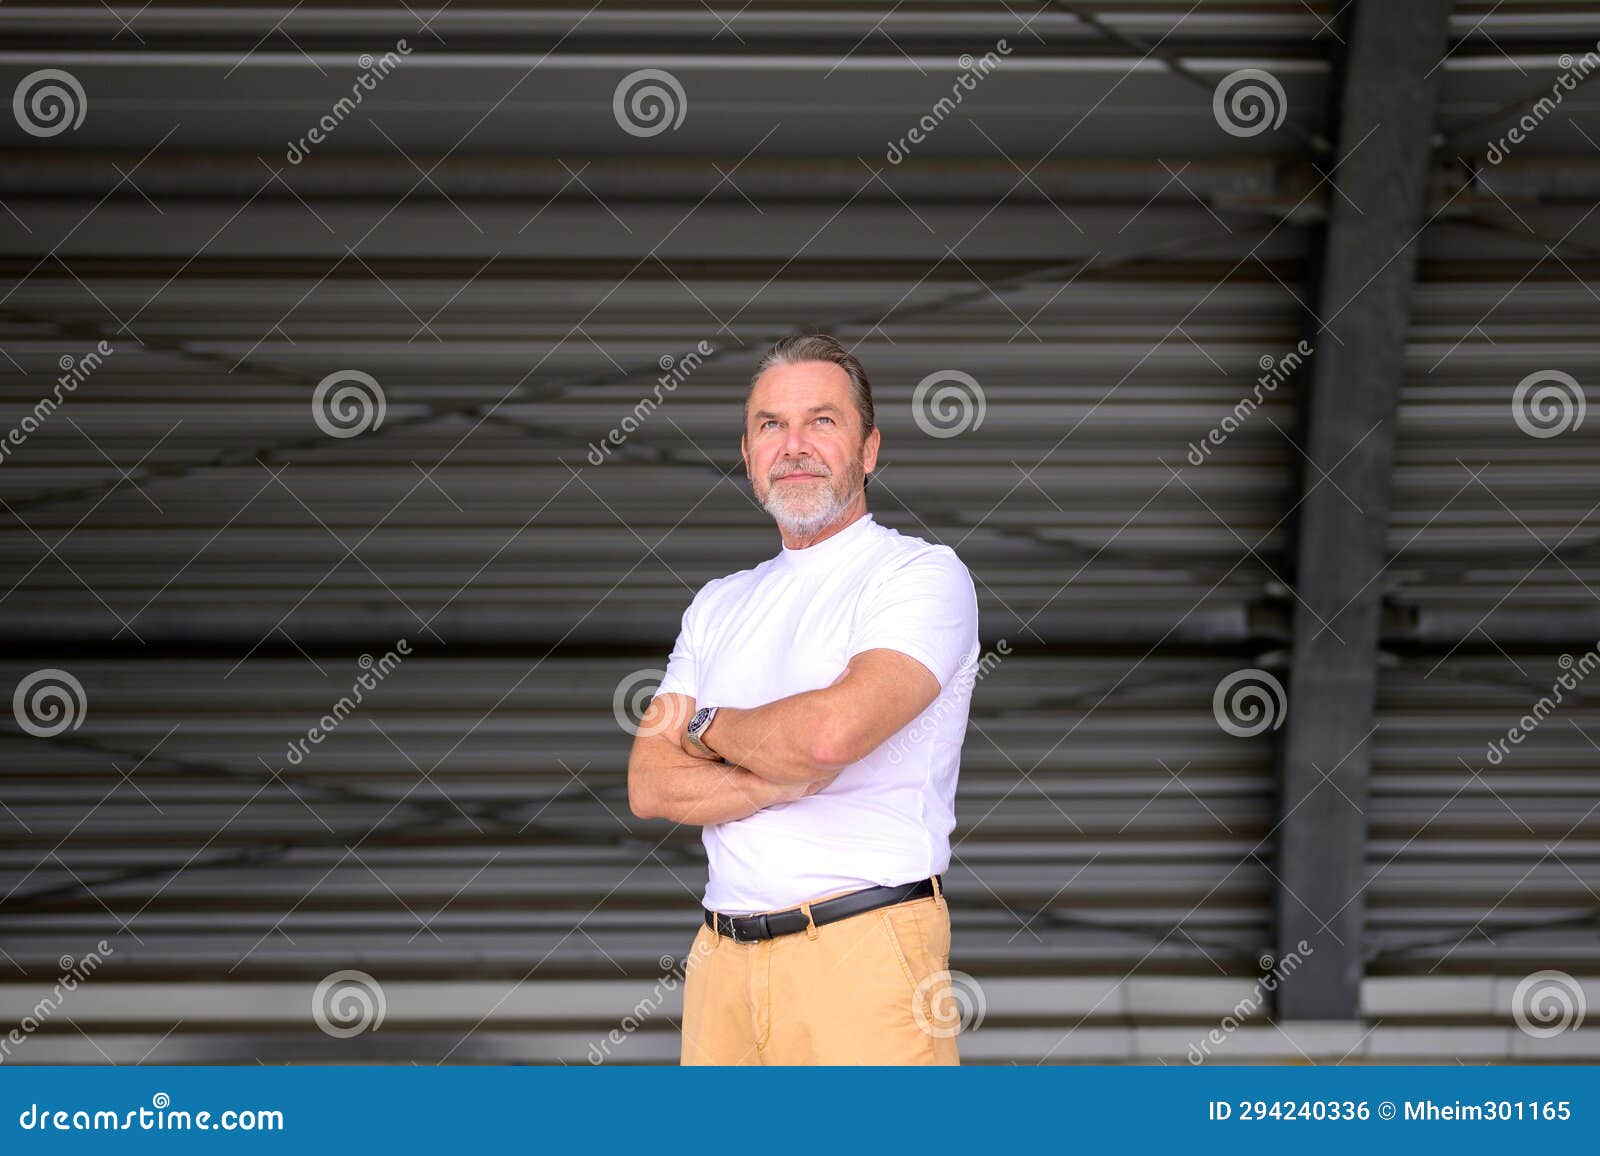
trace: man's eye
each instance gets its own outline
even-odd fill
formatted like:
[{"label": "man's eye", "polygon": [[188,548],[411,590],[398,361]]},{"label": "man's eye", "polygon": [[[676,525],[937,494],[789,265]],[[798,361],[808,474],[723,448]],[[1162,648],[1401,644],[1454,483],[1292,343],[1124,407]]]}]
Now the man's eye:
[{"label": "man's eye", "polygon": [[816,420],[823,421],[827,421],[831,423],[833,422],[833,418],[823,415]]},{"label": "man's eye", "polygon": [[762,428],[764,429],[768,426],[775,424],[775,419],[768,419],[762,423]]}]

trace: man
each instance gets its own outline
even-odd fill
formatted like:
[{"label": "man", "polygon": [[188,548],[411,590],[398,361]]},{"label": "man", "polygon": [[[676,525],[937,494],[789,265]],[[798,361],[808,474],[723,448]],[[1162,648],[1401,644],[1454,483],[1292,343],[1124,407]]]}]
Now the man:
[{"label": "man", "polygon": [[977,603],[971,576],[953,551],[879,525],[867,511],[865,490],[880,447],[869,382],[858,360],[830,336],[808,335],[782,339],[760,360],[747,399],[741,453],[756,496],[781,531],[781,553],[756,567],[708,582],[691,601],[660,686],[641,724],[628,764],[630,804],[635,816],[701,824],[710,867],[702,920],[687,962],[681,1059],[684,1064],[957,1064],[949,971],[950,923],[940,875],[948,867],[957,772],[978,654]]}]

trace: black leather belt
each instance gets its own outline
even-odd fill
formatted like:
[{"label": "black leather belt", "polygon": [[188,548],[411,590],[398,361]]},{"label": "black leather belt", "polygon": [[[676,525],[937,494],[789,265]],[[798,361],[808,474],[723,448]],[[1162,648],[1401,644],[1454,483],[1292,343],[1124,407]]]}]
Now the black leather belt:
[{"label": "black leather belt", "polygon": [[[938,879],[941,892],[943,887],[942,876],[932,876],[906,884],[870,887],[810,905],[812,921],[819,926],[883,907],[936,895],[933,880]],[[703,909],[705,925],[719,934],[740,942],[754,942],[807,930],[808,922],[805,912],[798,907],[776,912],[738,916],[731,916]]]}]

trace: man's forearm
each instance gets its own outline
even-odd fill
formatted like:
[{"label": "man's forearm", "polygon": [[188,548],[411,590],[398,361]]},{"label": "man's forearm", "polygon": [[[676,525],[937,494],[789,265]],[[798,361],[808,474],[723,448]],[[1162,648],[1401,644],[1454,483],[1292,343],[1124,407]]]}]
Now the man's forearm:
[{"label": "man's forearm", "polygon": [[638,818],[662,818],[685,824],[708,826],[745,818],[768,806],[800,796],[792,784],[772,783],[735,764],[692,757],[666,742],[651,742],[634,760],[629,769],[630,807]]},{"label": "man's forearm", "polygon": [[[744,709],[720,706],[700,739],[715,754],[775,783],[801,784],[831,779],[850,765],[864,759],[936,701],[941,687],[934,673],[919,660],[891,648],[869,648],[854,655],[846,669],[829,686],[784,697],[757,707]],[[690,755],[697,753],[684,735],[679,744]]]},{"label": "man's forearm", "polygon": [[834,777],[849,761],[830,749],[828,689],[795,694],[755,708],[720,707],[703,739],[721,757],[775,783],[802,783]]}]

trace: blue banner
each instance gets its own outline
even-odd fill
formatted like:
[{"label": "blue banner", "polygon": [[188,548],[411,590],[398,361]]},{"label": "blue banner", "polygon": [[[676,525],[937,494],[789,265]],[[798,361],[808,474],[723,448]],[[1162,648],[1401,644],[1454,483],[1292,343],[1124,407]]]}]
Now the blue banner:
[{"label": "blue banner", "polygon": [[1136,1067],[729,1069],[652,1069],[553,1067],[12,1067],[0,1068],[0,1152],[174,1150],[187,1147],[312,1152],[451,1152],[464,1141],[513,1144],[518,1153],[578,1144],[585,1153],[707,1145],[772,1152],[896,1151],[909,1143],[970,1144],[974,1152],[1023,1140],[1065,1152],[1094,1145],[1181,1145],[1183,1151],[1222,1151],[1267,1145],[1295,1152],[1399,1152],[1448,1143],[1451,1153],[1594,1150],[1600,1114],[1600,1067],[1140,1068]]}]

